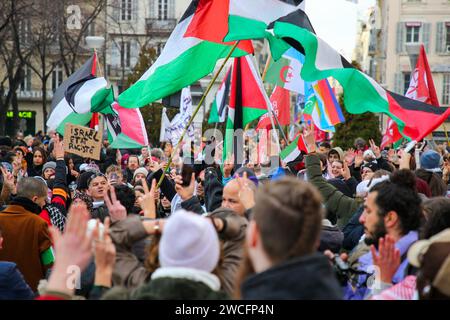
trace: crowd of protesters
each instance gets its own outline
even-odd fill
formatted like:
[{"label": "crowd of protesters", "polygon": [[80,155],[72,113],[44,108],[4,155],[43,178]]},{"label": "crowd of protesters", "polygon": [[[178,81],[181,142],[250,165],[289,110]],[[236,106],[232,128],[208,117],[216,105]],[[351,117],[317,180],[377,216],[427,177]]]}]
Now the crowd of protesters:
[{"label": "crowd of protesters", "polygon": [[326,142],[316,143],[313,128],[305,128],[304,139],[309,152],[288,163],[282,163],[269,174],[262,174],[260,165],[249,162],[241,166],[229,161],[207,165],[203,162],[187,165],[186,157],[179,153],[168,171],[164,170],[174,148],[168,141],[157,147],[147,146],[139,150],[117,150],[109,148],[107,139],[103,143],[99,161],[65,153],[61,137],[54,133],[33,136],[0,137],[0,299],[38,299],[42,300],[79,299],[362,299],[388,300],[450,299],[450,200],[447,195],[450,175],[450,154],[444,146],[417,148],[408,153],[402,148],[381,150],[373,140],[357,139],[353,149],[346,150]]}]

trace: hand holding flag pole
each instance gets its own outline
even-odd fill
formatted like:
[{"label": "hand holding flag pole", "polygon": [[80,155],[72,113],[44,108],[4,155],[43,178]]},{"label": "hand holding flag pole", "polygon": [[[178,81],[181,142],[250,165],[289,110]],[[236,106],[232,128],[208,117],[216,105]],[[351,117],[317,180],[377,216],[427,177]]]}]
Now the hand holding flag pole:
[{"label": "hand holding flag pole", "polygon": [[165,176],[165,172],[167,172],[172,162],[173,158],[177,153],[186,133],[188,129],[192,123],[205,99],[222,70],[238,45],[240,41],[239,39],[233,46],[220,67],[211,80],[207,88],[203,94],[196,108],[193,113],[191,118],[185,127],[182,134],[179,139],[169,158],[161,176],[159,180],[156,188],[159,188]]}]

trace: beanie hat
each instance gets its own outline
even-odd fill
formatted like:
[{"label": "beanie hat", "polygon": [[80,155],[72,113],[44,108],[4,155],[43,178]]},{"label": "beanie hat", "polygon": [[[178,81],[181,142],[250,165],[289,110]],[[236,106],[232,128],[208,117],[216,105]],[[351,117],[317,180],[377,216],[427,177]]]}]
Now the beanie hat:
[{"label": "beanie hat", "polygon": [[79,199],[85,203],[87,208],[91,214],[93,210],[93,198],[85,193],[77,190],[76,189],[73,199],[74,202],[77,199]]},{"label": "beanie hat", "polygon": [[376,159],[376,157],[374,153],[371,149],[368,149],[364,151],[363,156],[364,160],[365,159],[367,158]]},{"label": "beanie hat", "polygon": [[50,162],[46,162],[43,167],[42,172],[44,175],[45,170],[50,169],[51,169],[55,170],[56,168],[56,162],[52,161],[48,161]]},{"label": "beanie hat", "polygon": [[202,216],[182,210],[178,210],[171,215],[165,223],[159,246],[159,259],[161,267],[181,267],[197,269],[208,272],[212,272],[218,264],[220,254],[219,241],[217,233],[211,221]]},{"label": "beanie hat", "polygon": [[135,178],[137,174],[144,174],[146,178],[148,174],[148,170],[142,167],[141,167],[137,169],[136,169],[133,175],[133,178]]},{"label": "beanie hat", "polygon": [[420,157],[420,167],[425,170],[429,172],[441,172],[440,163],[441,165],[442,159],[441,155],[437,152],[433,150],[426,150]]},{"label": "beanie hat", "polygon": [[96,173],[88,171],[80,174],[77,181],[77,190],[84,190],[88,189],[88,181],[91,177],[91,176],[95,174]]},{"label": "beanie hat", "polygon": [[361,172],[363,169],[364,168],[368,168],[372,170],[372,172],[374,172],[380,169],[379,168],[379,167],[377,162],[375,161],[370,161],[372,162],[368,162],[364,163],[361,167]]}]

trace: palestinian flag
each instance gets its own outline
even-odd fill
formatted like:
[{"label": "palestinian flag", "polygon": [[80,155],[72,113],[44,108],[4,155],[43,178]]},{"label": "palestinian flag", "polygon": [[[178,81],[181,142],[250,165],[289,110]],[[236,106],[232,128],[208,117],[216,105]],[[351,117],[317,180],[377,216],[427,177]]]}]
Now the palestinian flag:
[{"label": "palestinian flag", "polygon": [[[344,96],[345,106],[350,113],[357,114],[367,112],[384,113],[391,117],[397,124],[402,135],[418,142],[440,125],[450,114],[450,108],[443,108],[416,101],[383,89],[378,83],[354,67],[329,45],[314,34],[312,27],[306,14],[301,9],[279,19],[270,25],[268,29],[268,35],[283,40],[303,54],[305,59],[301,75],[305,81],[314,81],[332,77],[338,80],[344,90]],[[271,41],[271,49],[273,56],[280,56],[285,50],[284,46],[278,46],[279,41]]]},{"label": "palestinian flag", "polygon": [[[169,38],[161,54],[153,65],[143,75],[137,82],[119,96],[118,101],[121,106],[128,108],[139,108],[176,92],[209,74],[214,70],[217,60],[224,58],[229,54],[231,48],[234,43],[226,43],[222,41],[227,31],[228,13],[228,1],[194,0],[190,5]],[[233,58],[253,53],[253,47],[251,41],[241,41],[233,53]]]},{"label": "palestinian flag", "polygon": [[227,41],[232,41],[244,39],[251,39],[266,38],[266,28],[271,22],[292,12],[301,7],[303,0],[294,0],[296,1],[282,0],[229,0],[228,32],[224,40]]},{"label": "palestinian flag", "polygon": [[300,134],[281,152],[280,156],[283,161],[283,162],[288,163],[293,161],[297,159],[301,154],[303,152],[307,154],[309,152],[304,141],[303,137],[304,136]]},{"label": "palestinian flag", "polygon": [[108,138],[111,144],[110,147],[114,149],[134,149],[143,147],[148,145],[148,138],[144,122],[141,113],[139,109],[127,109],[122,107],[115,101],[111,106],[110,112],[105,114],[107,130],[108,132]]},{"label": "palestinian flag", "polygon": [[108,84],[104,77],[96,78],[96,68],[97,56],[95,53],[85,64],[61,84],[57,89],[53,97],[49,119],[47,121],[48,130],[55,130],[62,135],[64,134],[64,127],[66,123],[70,123],[80,125],[85,125],[89,123],[92,117],[92,113],[104,108],[111,101],[112,95],[111,88],[107,88]]},{"label": "palestinian flag", "polygon": [[[265,90],[259,73],[256,67],[252,55],[239,58],[235,58],[232,72],[230,101],[226,126],[226,130],[223,156],[225,160],[233,154],[233,144],[234,150],[238,150],[243,146],[235,145],[234,141],[236,137],[234,137],[234,132],[239,129],[243,129],[249,123],[265,114],[268,110],[270,102]],[[234,157],[237,157],[236,152]]]},{"label": "palestinian flag", "polygon": [[214,101],[212,105],[209,118],[208,123],[221,123],[225,121],[226,113],[226,109],[227,105],[226,102],[229,95],[231,80],[231,66],[221,84],[219,88]]}]

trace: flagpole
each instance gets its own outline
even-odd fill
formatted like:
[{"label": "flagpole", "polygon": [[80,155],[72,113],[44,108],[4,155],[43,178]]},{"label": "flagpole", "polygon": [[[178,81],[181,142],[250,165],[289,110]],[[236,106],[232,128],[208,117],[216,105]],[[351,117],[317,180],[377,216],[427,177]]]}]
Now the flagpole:
[{"label": "flagpole", "polygon": [[188,123],[184,129],[182,134],[178,141],[169,158],[157,185],[157,188],[159,188],[164,178],[167,171],[171,164],[174,156],[175,156],[188,129],[192,123],[205,99],[212,87],[227,62],[238,45],[240,41],[239,39],[233,46],[220,67],[211,80],[207,88],[203,94],[200,101],[197,106],[192,115]]}]

